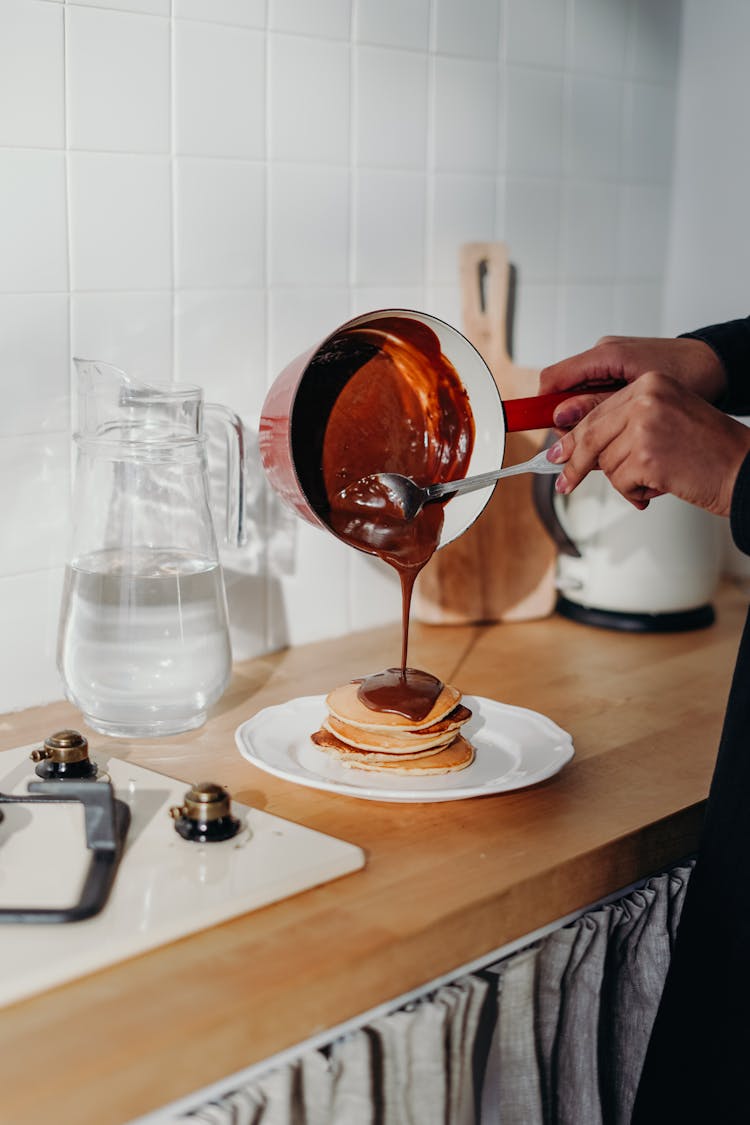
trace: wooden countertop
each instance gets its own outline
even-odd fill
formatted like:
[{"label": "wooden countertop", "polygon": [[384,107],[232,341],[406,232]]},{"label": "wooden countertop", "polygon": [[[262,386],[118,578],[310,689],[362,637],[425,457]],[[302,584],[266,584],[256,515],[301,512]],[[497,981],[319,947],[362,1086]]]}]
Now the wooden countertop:
[{"label": "wooden countertop", "polygon": [[[368,855],[366,869],[0,1011],[0,1118],[14,1125],[123,1123],[437,978],[687,855],[695,848],[747,599],[731,586],[718,597],[716,625],[688,634],[631,636],[582,626],[554,617],[534,623],[480,627],[414,627],[409,658],[471,693],[541,711],[573,734],[577,756],[557,777],[529,790],[450,803],[406,806],[362,801],[294,786],[253,769],[234,749],[234,728],[262,707],[304,694],[322,693],[353,675],[396,663],[399,649],[398,628],[389,627],[283,652],[237,666],[231,686],[208,724],[200,732],[137,745],[98,738],[117,753],[184,781],[220,777],[236,799],[360,845]],[[0,750],[40,739],[57,728],[80,725],[80,715],[66,703],[6,715],[0,721]]]}]

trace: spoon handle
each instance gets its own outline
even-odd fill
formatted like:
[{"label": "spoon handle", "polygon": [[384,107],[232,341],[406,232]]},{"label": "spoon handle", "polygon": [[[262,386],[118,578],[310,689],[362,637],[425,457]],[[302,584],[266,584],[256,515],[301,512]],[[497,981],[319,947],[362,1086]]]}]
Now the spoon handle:
[{"label": "spoon handle", "polygon": [[425,489],[426,495],[425,502],[441,499],[446,497],[471,492],[489,486],[501,478],[530,472],[539,474],[552,473],[559,473],[562,468],[562,464],[554,464],[547,459],[546,448],[530,460],[510,466],[459,480],[432,485]]}]

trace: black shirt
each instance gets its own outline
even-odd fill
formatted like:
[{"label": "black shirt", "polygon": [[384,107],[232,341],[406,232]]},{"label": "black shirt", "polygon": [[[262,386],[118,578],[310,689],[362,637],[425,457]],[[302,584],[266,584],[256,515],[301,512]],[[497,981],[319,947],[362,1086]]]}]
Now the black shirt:
[{"label": "black shirt", "polygon": [[[670,967],[648,1050],[631,1125],[746,1125],[750,1120],[750,613],[738,652],[697,860],[687,891]],[[712,326],[687,334],[708,343],[722,361],[728,380],[727,394],[718,405],[731,414],[750,414],[750,318]],[[733,539],[741,551],[750,555],[750,454],[741,467],[733,493],[730,518]]]}]

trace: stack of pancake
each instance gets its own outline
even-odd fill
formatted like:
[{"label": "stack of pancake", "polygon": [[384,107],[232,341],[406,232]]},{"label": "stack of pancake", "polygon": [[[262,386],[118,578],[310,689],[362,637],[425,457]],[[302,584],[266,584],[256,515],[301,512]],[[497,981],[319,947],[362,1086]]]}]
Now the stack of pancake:
[{"label": "stack of pancake", "polygon": [[460,733],[461,726],[471,717],[472,712],[461,704],[461,694],[456,688],[446,684],[426,717],[417,723],[397,713],[373,711],[358,698],[358,683],[353,682],[334,689],[326,698],[329,713],[321,728],[311,736],[315,745],[347,767],[398,774],[432,776],[458,771],[470,765],[474,759],[474,748]]}]

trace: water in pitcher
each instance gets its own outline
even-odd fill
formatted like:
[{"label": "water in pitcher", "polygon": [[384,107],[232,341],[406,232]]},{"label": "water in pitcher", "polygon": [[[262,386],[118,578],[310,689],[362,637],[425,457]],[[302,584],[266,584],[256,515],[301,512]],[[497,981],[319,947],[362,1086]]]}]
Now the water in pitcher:
[{"label": "water in pitcher", "polygon": [[205,719],[205,710],[218,700],[229,681],[231,662],[225,598],[220,569],[216,561],[179,552],[142,549],[125,552],[121,548],[98,551],[75,560],[67,569],[57,656],[70,699],[81,709],[89,725],[111,735],[149,737],[198,727]]}]

